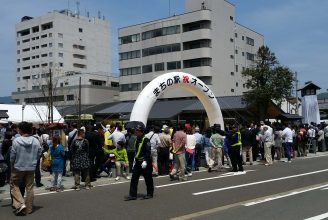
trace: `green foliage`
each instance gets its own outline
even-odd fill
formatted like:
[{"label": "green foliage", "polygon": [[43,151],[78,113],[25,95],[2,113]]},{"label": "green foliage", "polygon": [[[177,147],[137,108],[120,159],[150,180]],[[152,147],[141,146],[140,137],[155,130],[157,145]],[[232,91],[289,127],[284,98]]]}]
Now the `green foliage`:
[{"label": "green foliage", "polygon": [[290,96],[291,90],[293,88],[294,74],[290,69],[286,67],[280,66],[275,54],[271,52],[269,48],[265,46],[259,48],[257,54],[257,58],[255,64],[252,68],[248,68],[242,72],[242,76],[246,79],[246,87],[250,90],[244,94],[243,98],[246,102],[250,104],[255,104],[259,108],[260,116],[260,120],[263,120],[267,111],[268,105],[271,100],[275,100],[279,103],[286,97]]}]

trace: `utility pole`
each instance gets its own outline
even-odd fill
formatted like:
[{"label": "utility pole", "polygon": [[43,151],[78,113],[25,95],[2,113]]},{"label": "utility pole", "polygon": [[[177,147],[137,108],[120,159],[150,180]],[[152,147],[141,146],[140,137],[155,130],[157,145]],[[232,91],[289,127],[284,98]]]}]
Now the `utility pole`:
[{"label": "utility pole", "polygon": [[82,127],[81,126],[81,77],[79,77],[79,90],[78,105],[78,128]]},{"label": "utility pole", "polygon": [[50,68],[49,71],[49,83],[48,90],[49,102],[48,107],[49,105],[49,110],[48,123],[53,123],[53,92],[52,77],[52,73]]},{"label": "utility pole", "polygon": [[295,82],[296,86],[295,84],[296,96],[296,112],[295,112],[297,116],[299,113],[298,98],[298,85],[297,72],[295,72]]}]

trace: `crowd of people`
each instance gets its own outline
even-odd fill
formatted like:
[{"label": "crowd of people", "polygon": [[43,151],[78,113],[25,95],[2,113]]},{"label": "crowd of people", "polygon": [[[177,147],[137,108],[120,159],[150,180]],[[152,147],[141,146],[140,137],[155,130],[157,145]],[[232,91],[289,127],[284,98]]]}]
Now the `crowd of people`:
[{"label": "crowd of people", "polygon": [[[12,200],[12,205],[17,215],[31,213],[33,202],[33,186],[35,181],[36,187],[42,187],[40,169],[52,173],[52,184],[46,188],[52,191],[61,192],[63,188],[62,182],[63,176],[74,175],[74,185],[72,189],[81,190],[81,182],[85,182],[85,189],[91,189],[93,181],[104,176],[114,177],[116,182],[123,178],[131,180],[130,190],[126,200],[137,200],[137,188],[140,175],[144,176],[147,187],[147,193],[144,199],[152,198],[154,193],[153,177],[167,174],[172,181],[185,181],[192,176],[193,171],[197,171],[201,167],[206,167],[209,172],[217,172],[229,170],[233,172],[244,172],[243,166],[247,164],[253,165],[255,161],[263,161],[264,165],[269,166],[273,165],[273,161],[287,158],[286,162],[291,162],[294,157],[306,157],[309,152],[326,151],[328,142],[328,125],[323,124],[297,125],[263,122],[258,124],[252,123],[241,126],[237,124],[223,128],[219,125],[215,125],[202,131],[199,126],[186,123],[175,126],[154,124],[146,128],[142,123],[133,128],[129,127],[125,130],[120,123],[103,126],[99,124],[79,127],[75,123],[61,133],[54,134],[43,128],[36,129],[30,123],[24,122],[17,125],[0,125],[0,173],[3,184],[10,184]],[[27,196],[24,201],[25,191]]]}]

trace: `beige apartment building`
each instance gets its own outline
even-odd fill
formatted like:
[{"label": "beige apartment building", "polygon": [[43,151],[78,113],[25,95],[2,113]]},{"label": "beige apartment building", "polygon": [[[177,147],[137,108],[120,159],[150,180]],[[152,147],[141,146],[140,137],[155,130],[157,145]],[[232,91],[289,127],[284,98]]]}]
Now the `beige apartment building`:
[{"label": "beige apartment building", "polygon": [[[143,88],[152,80],[158,76],[167,72],[180,71],[186,72],[196,76],[209,86],[217,97],[226,96],[235,96],[240,95],[247,90],[245,86],[245,80],[241,75],[242,70],[254,64],[254,61],[258,48],[264,44],[264,36],[236,22],[235,5],[223,0],[186,0],[185,7],[185,13],[153,21],[133,25],[119,29],[119,58],[120,80],[120,98],[122,101],[129,100],[135,100]],[[179,89],[174,89],[165,92],[160,98],[171,98],[192,96],[193,95]]]},{"label": "beige apartment building", "polygon": [[117,101],[119,96],[118,78],[112,77],[110,26],[110,22],[100,17],[81,16],[77,13],[73,13],[67,10],[53,11],[36,18],[25,16],[21,20],[16,26],[17,54],[16,86],[17,90],[12,93],[12,98],[18,103],[30,103],[42,104],[47,103],[49,99],[49,95],[50,75],[53,87],[52,93],[55,106],[72,105],[76,104],[78,100],[80,79],[81,77],[81,101],[82,105],[97,104],[105,102]]}]

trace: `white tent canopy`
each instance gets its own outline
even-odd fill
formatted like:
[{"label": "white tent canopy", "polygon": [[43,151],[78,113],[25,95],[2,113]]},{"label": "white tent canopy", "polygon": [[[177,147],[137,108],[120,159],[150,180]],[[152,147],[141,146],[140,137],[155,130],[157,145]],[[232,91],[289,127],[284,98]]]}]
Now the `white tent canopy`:
[{"label": "white tent canopy", "polygon": [[[7,110],[8,117],[9,115],[8,121],[15,123],[18,123],[22,121],[25,121],[33,123],[47,123],[48,121],[49,111],[48,106],[44,105],[25,105],[24,109],[22,105],[8,104],[0,104],[0,110]],[[56,123],[62,123],[65,121],[64,120],[58,111],[54,106],[53,108],[53,122]]]}]

